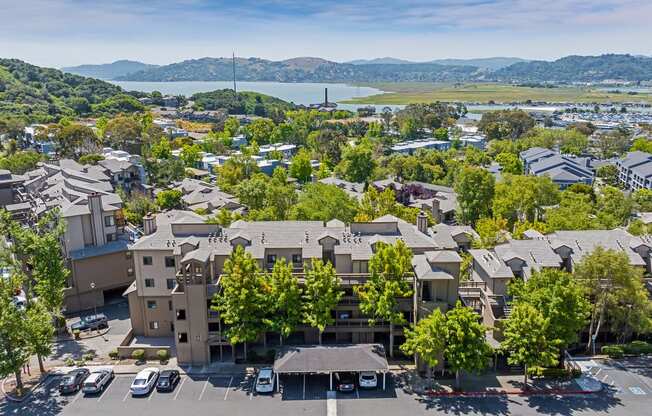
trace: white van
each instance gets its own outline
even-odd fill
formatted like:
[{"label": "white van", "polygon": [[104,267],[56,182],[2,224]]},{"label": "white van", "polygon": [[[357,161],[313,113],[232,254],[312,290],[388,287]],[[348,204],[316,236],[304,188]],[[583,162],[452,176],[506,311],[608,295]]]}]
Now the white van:
[{"label": "white van", "polygon": [[258,393],[270,393],[274,392],[275,375],[272,368],[262,368],[259,372],[256,381],[255,391]]}]

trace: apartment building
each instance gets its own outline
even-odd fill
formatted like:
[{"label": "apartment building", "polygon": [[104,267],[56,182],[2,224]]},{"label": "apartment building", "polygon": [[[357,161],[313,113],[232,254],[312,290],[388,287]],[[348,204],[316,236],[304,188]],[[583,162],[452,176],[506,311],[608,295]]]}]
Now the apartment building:
[{"label": "apartment building", "polygon": [[83,166],[71,160],[63,160],[56,164],[43,164],[37,169],[25,174],[26,178],[21,195],[22,203],[29,211],[22,219],[28,226],[47,212],[55,208],[59,208],[66,225],[62,243],[62,249],[71,271],[68,287],[65,291],[65,307],[68,312],[82,310],[104,305],[109,299],[118,298],[133,279],[133,266],[128,248],[130,236],[125,232],[121,198],[113,192],[113,185],[101,166]]},{"label": "apartment building", "polygon": [[[547,269],[559,269],[571,272],[583,257],[591,253],[598,247],[624,252],[628,256],[631,265],[642,268],[650,274],[650,260],[652,249],[652,239],[648,236],[635,237],[622,229],[604,230],[561,231],[545,235],[533,230],[526,232],[526,240],[510,240],[491,249],[474,249],[468,250],[472,257],[472,268],[471,281],[466,283],[460,294],[469,304],[475,304],[477,310],[482,314],[485,325],[492,328],[500,328],[500,322],[510,314],[508,288],[509,283],[516,278],[527,279],[536,271]],[[496,339],[500,340],[500,335],[495,335]]]},{"label": "apartment building", "polygon": [[202,210],[210,214],[222,209],[243,214],[247,213],[247,207],[239,202],[239,199],[233,195],[223,192],[216,185],[203,181],[190,178],[184,178],[183,180],[173,184],[171,188],[181,191],[183,195],[182,198],[184,205],[187,209],[193,211]]},{"label": "apartment building", "polygon": [[523,162],[525,173],[537,176],[547,176],[562,189],[577,183],[592,184],[594,174],[593,170],[590,166],[590,159],[561,154],[546,148],[534,147],[520,153],[520,157]]},{"label": "apartment building", "polygon": [[619,180],[622,185],[628,189],[634,190],[643,189],[652,189],[652,154],[640,151],[629,152],[624,158],[617,160],[615,164],[618,169],[619,175]]},{"label": "apartment building", "polygon": [[[394,328],[390,339],[389,324],[381,322],[371,328],[359,309],[359,302],[353,291],[354,286],[364,284],[368,276],[368,262],[379,242],[392,243],[401,238],[413,252],[414,276],[409,277],[415,289],[415,297],[400,300],[400,306],[408,321],[412,322],[437,308],[444,310],[454,305],[457,299],[461,258],[456,251],[443,248],[432,237],[424,214],[419,215],[416,226],[392,216],[385,216],[368,223],[345,224],[338,220],[322,221],[235,222],[228,229],[205,223],[202,217],[188,211],[170,211],[145,220],[145,235],[132,246],[136,279],[127,291],[134,334],[144,336],[174,336],[178,360],[182,363],[203,364],[214,361],[233,359],[233,350],[223,335],[224,327],[217,314],[208,309],[213,295],[219,291],[224,262],[237,246],[241,246],[256,259],[262,270],[270,270],[276,261],[283,258],[293,266],[301,282],[304,266],[316,259],[332,262],[341,281],[345,295],[333,312],[335,324],[327,327],[321,338],[325,344],[352,343],[380,343],[397,346],[403,341],[402,328]],[[301,325],[286,341],[291,344],[316,344],[319,338],[317,329]],[[278,342],[278,335],[269,333],[261,336],[260,342],[271,346]]]}]

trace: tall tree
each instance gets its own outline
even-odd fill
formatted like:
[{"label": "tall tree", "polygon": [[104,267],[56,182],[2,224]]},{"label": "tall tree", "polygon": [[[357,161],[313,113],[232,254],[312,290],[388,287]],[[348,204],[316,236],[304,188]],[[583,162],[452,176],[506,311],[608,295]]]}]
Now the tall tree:
[{"label": "tall tree", "polygon": [[466,166],[462,170],[458,176],[454,187],[457,194],[460,208],[460,219],[463,223],[470,224],[474,224],[479,218],[489,216],[491,211],[491,202],[494,196],[495,179],[492,174],[483,168]]},{"label": "tall tree", "polygon": [[[21,283],[14,274],[10,279],[0,278],[0,377],[3,378],[12,374],[15,376],[17,390],[22,393],[23,387],[21,372],[22,366],[29,360],[31,351],[26,337],[26,333],[24,325],[24,313],[13,301],[15,293],[21,288]],[[8,253],[3,253],[3,260],[5,267],[9,266],[7,259]]]},{"label": "tall tree", "polygon": [[428,385],[431,381],[432,368],[438,365],[439,361],[443,356],[445,348],[447,330],[445,317],[438,308],[428,316],[415,323],[409,328],[404,328],[405,336],[405,342],[399,347],[404,353],[414,355],[416,360],[422,360],[427,366]]},{"label": "tall tree", "polygon": [[507,320],[504,331],[504,339],[500,347],[509,353],[508,363],[524,366],[524,388],[528,388],[527,368],[551,366],[557,364],[557,359],[559,352],[555,341],[548,338],[549,322],[534,306],[526,303],[517,303]]},{"label": "tall tree", "polygon": [[536,221],[541,218],[545,207],[559,203],[559,193],[558,186],[547,177],[543,177],[505,174],[501,182],[496,184],[495,193],[492,206],[494,215],[507,219],[510,225],[512,225],[519,221]]},{"label": "tall tree", "polygon": [[29,304],[24,314],[24,331],[30,352],[36,355],[38,360],[40,372],[45,374],[45,369],[43,361],[43,357],[47,357],[52,353],[54,329],[51,323],[51,317],[46,307],[38,300]]},{"label": "tall tree", "polygon": [[298,180],[303,183],[308,182],[311,178],[312,172],[312,168],[310,154],[306,150],[302,148],[292,159],[290,167],[290,175]]},{"label": "tall tree", "polygon": [[635,308],[640,311],[648,311],[641,314],[630,314],[625,323],[621,318],[618,322],[624,326],[615,330],[622,332],[649,332],[652,325],[650,312],[652,308],[649,298],[645,294],[642,277],[642,269],[630,265],[628,256],[623,252],[596,247],[593,252],[583,257],[575,268],[575,275],[584,288],[586,294],[591,302],[590,315],[588,350],[595,344],[595,339],[599,333],[603,323],[619,317],[627,316],[629,312]]},{"label": "tall tree", "polygon": [[268,279],[270,301],[272,305],[271,312],[268,319],[268,324],[272,330],[279,333],[281,345],[285,337],[286,339],[301,321],[302,292],[299,283],[298,278],[292,274],[293,269],[292,264],[286,264],[285,259],[277,260]]},{"label": "tall tree", "polygon": [[560,349],[564,350],[571,344],[577,341],[579,333],[586,325],[590,306],[584,295],[583,288],[574,276],[561,270],[549,269],[544,269],[540,271],[535,271],[525,282],[518,280],[510,284],[510,293],[518,303],[526,303],[535,307],[549,322],[547,338],[558,340]]},{"label": "tall tree", "polygon": [[413,293],[408,275],[412,270],[412,252],[402,240],[398,240],[391,245],[380,242],[376,245],[375,252],[369,262],[369,270],[370,276],[364,285],[355,287],[357,294],[360,299],[360,310],[370,317],[369,322],[372,326],[378,320],[390,322],[390,356],[393,356],[394,343],[393,330],[393,325],[400,325],[406,322],[403,314],[399,309],[399,299],[409,297]]},{"label": "tall tree", "polygon": [[461,371],[474,372],[479,372],[488,366],[488,358],[492,351],[491,347],[486,343],[486,327],[480,323],[480,316],[471,308],[462,306],[459,300],[455,307],[446,313],[446,340],[445,355],[447,362],[450,367],[456,374],[456,388],[460,388]]},{"label": "tall tree", "polygon": [[323,332],[326,326],[334,323],[334,319],[331,315],[331,311],[336,307],[343,293],[340,287],[340,280],[337,276],[334,268],[330,262],[325,264],[320,260],[313,260],[309,265],[305,264],[305,280],[303,310],[303,322],[319,330],[319,342],[321,345]]},{"label": "tall tree", "polygon": [[250,253],[245,253],[243,246],[238,246],[224,264],[224,272],[221,282],[221,291],[215,294],[212,303],[211,309],[217,311],[225,324],[229,326],[225,333],[230,343],[234,346],[241,343],[245,344],[245,360],[247,355],[246,349],[246,343],[254,341],[265,328],[264,320],[268,312],[269,296],[265,289],[264,278],[255,259],[253,259]]}]

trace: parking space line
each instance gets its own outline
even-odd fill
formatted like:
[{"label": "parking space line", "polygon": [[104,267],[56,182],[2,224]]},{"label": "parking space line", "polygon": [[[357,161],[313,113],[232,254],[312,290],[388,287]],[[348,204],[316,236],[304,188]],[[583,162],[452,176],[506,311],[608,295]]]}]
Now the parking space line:
[{"label": "parking space line", "polygon": [[82,394],[81,388],[70,402],[70,404],[74,404],[79,398]]},{"label": "parking space line", "polygon": [[305,400],[306,383],[306,376],[304,372],[303,377],[303,400]]},{"label": "parking space line", "polygon": [[101,400],[106,394],[109,389],[113,386],[115,379],[111,381],[107,387],[103,390],[98,398],[97,402],[99,403]]},{"label": "parking space line", "polygon": [[208,385],[210,378],[209,376],[205,382],[199,397],[198,400],[199,401],[201,401],[205,391]]},{"label": "parking space line", "polygon": [[359,389],[357,388],[355,388],[356,396],[357,400],[358,399],[360,398],[359,393]]},{"label": "parking space line", "polygon": [[177,390],[177,391],[173,399],[175,401],[176,401],[178,396],[180,392],[183,387],[184,384],[188,377],[188,376],[184,377],[183,378],[183,379]]},{"label": "parking space line", "polygon": [[229,381],[224,397],[225,402],[227,399],[228,394],[233,380],[233,376],[231,376]]},{"label": "parking space line", "polygon": [[130,393],[130,389],[129,391],[128,389],[125,395],[122,400],[124,402],[126,401]]},{"label": "parking space line", "polygon": [[602,368],[598,368],[598,369],[594,375],[594,377],[597,377],[598,375],[602,370]]},{"label": "parking space line", "polygon": [[603,378],[601,380],[602,382],[606,382],[604,381],[608,378],[608,374],[605,374]]},{"label": "parking space line", "polygon": [[148,401],[151,401],[152,398],[156,393],[157,392],[156,387],[153,387],[152,391],[149,396],[148,399]]}]

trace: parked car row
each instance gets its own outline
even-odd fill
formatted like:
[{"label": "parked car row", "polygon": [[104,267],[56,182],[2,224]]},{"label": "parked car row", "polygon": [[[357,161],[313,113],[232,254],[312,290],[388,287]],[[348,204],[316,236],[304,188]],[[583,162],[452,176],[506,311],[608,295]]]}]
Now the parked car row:
[{"label": "parked car row", "polygon": [[[102,392],[115,377],[114,371],[110,368],[99,368],[91,370],[84,368],[77,368],[64,375],[59,385],[59,390],[61,394],[72,394],[81,391],[85,394],[97,394]],[[160,392],[166,392],[173,391],[180,380],[180,373],[176,370],[167,370],[161,371],[153,366],[142,370],[136,375],[130,387],[130,391],[133,396],[140,396],[149,394],[155,388]]]},{"label": "parked car row", "polygon": [[378,387],[378,380],[376,372],[361,372],[357,374],[348,372],[339,372],[334,374],[336,389],[341,392],[353,392],[356,388],[356,383],[359,388],[371,389]]}]

